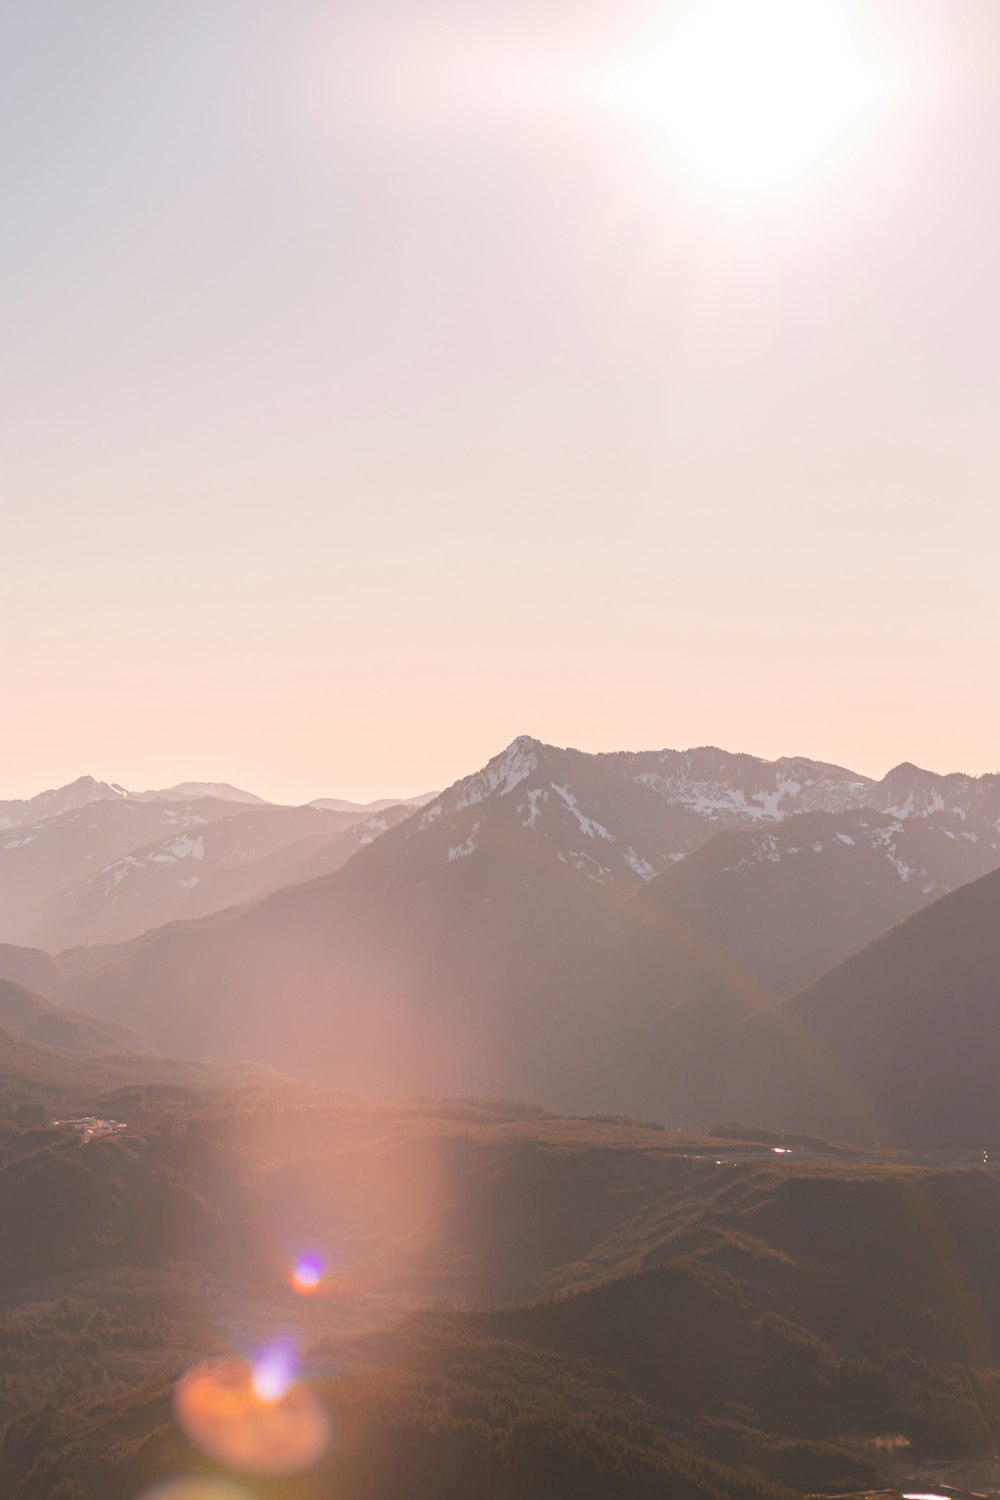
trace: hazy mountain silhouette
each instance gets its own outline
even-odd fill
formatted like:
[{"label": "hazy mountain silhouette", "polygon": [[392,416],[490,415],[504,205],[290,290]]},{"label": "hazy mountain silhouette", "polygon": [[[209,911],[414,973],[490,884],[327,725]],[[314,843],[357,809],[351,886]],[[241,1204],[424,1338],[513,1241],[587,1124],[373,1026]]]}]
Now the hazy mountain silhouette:
[{"label": "hazy mountain silhouette", "polygon": [[271,805],[262,797],[224,782],[206,782],[186,781],[167,788],[146,790],[141,792],[131,791],[127,794],[131,800],[174,803],[202,799],[215,799],[244,804]]},{"label": "hazy mountain silhouette", "polygon": [[[120,941],[187,915],[196,916],[260,897],[281,886],[338,869],[358,848],[405,816],[411,808],[379,802],[375,811],[345,803],[341,811],[313,806],[299,808],[277,806],[223,783],[186,783],[167,790],[138,793],[83,777],[79,782],[23,803],[1,803],[0,832],[0,942],[58,949],[77,944]],[[338,836],[363,823],[357,837],[338,841]]]},{"label": "hazy mountain silhouette", "polygon": [[48,937],[43,907],[62,891],[154,840],[185,840],[215,820],[233,815],[233,803],[210,799],[172,804],[136,802],[123,795],[112,798],[98,798],[0,835],[0,941],[45,947]]},{"label": "hazy mountain silhouette", "polygon": [[407,809],[393,809],[361,821],[356,813],[326,812],[313,807],[287,808],[261,806],[231,814],[134,849],[42,902],[35,913],[34,936],[52,951],[76,945],[124,941],[147,930],[186,917],[196,917],[261,897],[278,887],[340,868],[366,842],[409,813]]},{"label": "hazy mountain silhouette", "polygon": [[399,806],[404,806],[412,810],[425,805],[439,795],[439,791],[432,791],[405,798],[384,798],[365,803],[360,803],[338,798],[318,798],[309,803],[310,806],[332,811],[355,812],[372,815]]},{"label": "hazy mountain silhouette", "polygon": [[0,978],[0,1121],[21,1104],[30,1103],[50,1113],[58,1108],[69,1114],[91,1113],[99,1096],[114,1088],[134,1088],[162,1084],[196,1087],[238,1082],[266,1073],[249,1066],[166,1057],[153,1051],[129,1028],[104,1022],[52,1003],[12,982]]},{"label": "hazy mountain silhouette", "polygon": [[126,1027],[98,1020],[55,1005],[21,985],[6,979],[0,979],[0,1025],[28,1041],[69,1053],[93,1056],[127,1053],[146,1053],[150,1050],[143,1037]]}]

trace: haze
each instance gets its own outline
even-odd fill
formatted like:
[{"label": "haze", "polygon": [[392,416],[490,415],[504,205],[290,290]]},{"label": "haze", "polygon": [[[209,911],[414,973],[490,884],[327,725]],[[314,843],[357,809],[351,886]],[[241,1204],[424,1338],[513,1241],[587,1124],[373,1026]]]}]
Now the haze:
[{"label": "haze", "polygon": [[604,85],[670,28],[671,5],[442,3],[183,0],[161,7],[53,0],[0,14],[0,173],[5,209],[0,268],[4,796],[27,795],[87,772],[143,788],[190,777],[227,779],[274,798],[407,795],[465,774],[520,732],[587,749],[714,743],[763,755],[810,754],[877,775],[903,757],[943,770],[997,768],[995,687],[1000,223],[1000,10],[989,0],[870,0],[852,13],[864,47],[893,85],[846,146],[775,192],[723,194],[672,153],[669,138]]}]

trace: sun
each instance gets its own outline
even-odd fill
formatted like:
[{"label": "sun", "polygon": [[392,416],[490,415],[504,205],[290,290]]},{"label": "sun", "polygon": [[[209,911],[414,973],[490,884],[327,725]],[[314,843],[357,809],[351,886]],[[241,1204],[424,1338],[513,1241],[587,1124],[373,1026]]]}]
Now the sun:
[{"label": "sun", "polygon": [[678,5],[666,27],[617,70],[614,90],[621,105],[651,123],[683,170],[710,188],[732,195],[771,192],[810,175],[850,144],[882,95],[885,81],[867,49],[849,0],[689,0]]}]

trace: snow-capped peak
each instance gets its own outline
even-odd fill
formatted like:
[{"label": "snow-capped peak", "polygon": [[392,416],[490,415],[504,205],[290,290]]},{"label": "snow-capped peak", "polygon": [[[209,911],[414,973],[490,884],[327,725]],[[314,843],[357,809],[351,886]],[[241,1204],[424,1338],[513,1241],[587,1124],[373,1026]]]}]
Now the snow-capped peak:
[{"label": "snow-capped peak", "polygon": [[494,795],[505,798],[523,781],[533,774],[538,767],[540,755],[544,748],[540,742],[527,736],[519,736],[503,751],[489,761],[483,770],[457,783],[442,798],[449,811],[457,811]]}]

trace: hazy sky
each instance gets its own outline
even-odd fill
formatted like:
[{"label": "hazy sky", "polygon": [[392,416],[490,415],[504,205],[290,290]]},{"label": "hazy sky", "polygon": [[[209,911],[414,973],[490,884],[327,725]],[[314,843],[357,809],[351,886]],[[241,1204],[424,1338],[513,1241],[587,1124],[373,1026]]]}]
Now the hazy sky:
[{"label": "hazy sky", "polygon": [[[647,98],[679,25],[677,4],[613,0],[160,0],[0,0],[0,503],[2,510],[0,796],[26,795],[84,772],[142,787],[191,777],[228,779],[281,799],[413,793],[472,770],[519,732],[595,750],[713,743],[763,754],[806,753],[879,774],[904,757],[944,770],[1000,768],[997,662],[1000,432],[1000,6],[995,0],[866,0],[850,16],[854,43],[887,87],[846,140],[789,181],[738,191],[695,170]],[[647,80],[643,108],[630,92],[637,67]]]}]

